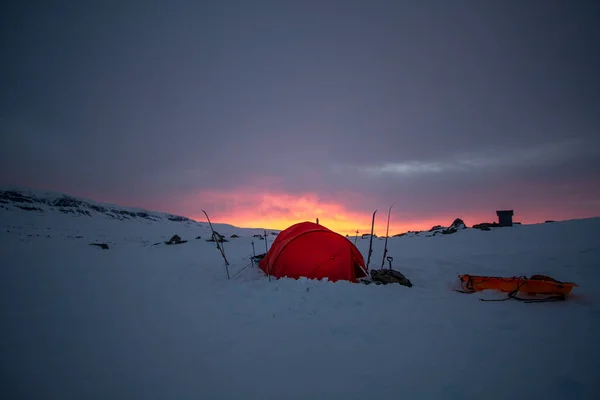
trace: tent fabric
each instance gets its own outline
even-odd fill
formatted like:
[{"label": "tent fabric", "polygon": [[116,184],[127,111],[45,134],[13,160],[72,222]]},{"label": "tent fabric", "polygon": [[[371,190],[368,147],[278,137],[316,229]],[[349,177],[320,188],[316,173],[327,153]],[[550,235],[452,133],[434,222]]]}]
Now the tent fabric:
[{"label": "tent fabric", "polygon": [[279,234],[272,244],[266,255],[259,263],[260,269],[276,278],[286,277],[293,278],[327,279],[331,281],[345,280],[355,282],[366,275],[366,269],[364,259],[359,250],[345,237],[323,226],[307,221],[290,226]]}]

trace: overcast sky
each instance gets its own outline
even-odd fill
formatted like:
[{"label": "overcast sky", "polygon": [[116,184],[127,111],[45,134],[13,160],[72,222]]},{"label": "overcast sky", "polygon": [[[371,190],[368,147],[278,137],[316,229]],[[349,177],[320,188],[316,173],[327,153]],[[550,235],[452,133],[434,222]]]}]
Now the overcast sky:
[{"label": "overcast sky", "polygon": [[4,1],[0,6],[0,182],[46,189],[200,218],[201,207],[213,212],[219,220],[242,224],[279,219],[303,219],[305,211],[327,220],[358,218],[370,224],[370,210],[396,204],[397,222],[420,223],[462,216],[468,224],[496,219],[495,209],[515,208],[515,220],[530,221],[600,215],[600,3],[596,1],[533,0],[305,1],[105,1]]}]

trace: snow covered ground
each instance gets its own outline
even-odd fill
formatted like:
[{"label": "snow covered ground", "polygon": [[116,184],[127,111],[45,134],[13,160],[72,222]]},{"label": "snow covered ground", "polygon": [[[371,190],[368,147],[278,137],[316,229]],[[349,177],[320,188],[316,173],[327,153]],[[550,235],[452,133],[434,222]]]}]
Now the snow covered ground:
[{"label": "snow covered ground", "polygon": [[[124,221],[44,212],[0,209],[0,346],[3,399],[398,399],[600,399],[600,218],[481,231],[470,228],[450,235],[389,238],[388,246],[394,268],[403,272],[415,286],[411,288],[395,285],[383,286],[284,279],[270,282],[257,268],[247,267],[254,239],[257,253],[264,252],[265,242],[252,237],[257,231],[218,226],[228,238],[233,232],[241,236],[224,244],[234,278],[227,281],[221,256],[214,244],[205,241],[208,230],[204,225],[175,222]],[[467,295],[452,291],[459,273],[512,276],[539,273],[580,284],[566,302],[527,304],[518,301],[480,302],[481,294]],[[371,268],[380,266],[384,240],[376,239]],[[178,245],[153,245],[177,233],[189,243]],[[369,239],[358,239],[358,248],[366,255]],[[88,244],[98,240],[109,244],[109,251]]]}]

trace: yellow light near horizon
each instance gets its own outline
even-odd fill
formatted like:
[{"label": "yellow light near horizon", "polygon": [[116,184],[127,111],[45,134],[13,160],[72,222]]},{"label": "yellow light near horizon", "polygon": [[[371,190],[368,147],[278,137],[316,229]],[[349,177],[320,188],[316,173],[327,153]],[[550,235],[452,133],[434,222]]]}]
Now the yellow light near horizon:
[{"label": "yellow light near horizon", "polygon": [[[315,222],[317,219],[298,219],[291,216],[287,218],[272,218],[250,219],[239,216],[239,218],[234,211],[225,219],[216,218],[211,222],[216,223],[227,223],[242,228],[261,228],[269,230],[283,230],[294,224],[306,221]],[[358,229],[358,236],[370,233],[371,229],[370,223],[372,215],[365,214],[364,217],[356,220],[329,220],[320,216],[319,223],[329,229],[342,235],[355,236]],[[450,225],[451,221],[443,223],[437,219],[435,220],[425,220],[417,222],[403,223],[400,221],[390,221],[389,236],[410,231],[418,231],[427,230],[436,225],[442,224],[446,226]],[[387,221],[387,216],[376,219],[374,230],[374,234],[381,236],[385,236]],[[198,217],[193,219],[202,221],[206,218]]]},{"label": "yellow light near horizon", "polygon": [[[234,192],[205,192],[197,194],[203,201],[208,202],[213,201],[219,204],[227,203],[232,205],[228,211],[211,213],[212,222],[229,224],[243,228],[260,228],[278,230],[283,230],[296,223],[307,221],[315,222],[318,217],[320,224],[331,230],[344,235],[355,236],[357,229],[360,236],[371,231],[372,212],[360,211],[355,211],[340,203],[321,201],[316,194],[308,194],[297,196],[280,193],[257,193],[253,190],[239,190]],[[389,232],[390,236],[410,231],[422,231],[427,230],[436,225],[448,226],[458,217],[469,221],[470,225],[476,223],[494,220],[495,215],[486,214],[481,218],[477,215],[450,215],[446,213],[440,213],[420,219],[416,215],[404,218],[401,211],[397,208],[392,210]],[[385,236],[388,215],[387,208],[378,210],[375,223],[374,233],[379,236]],[[191,218],[201,221],[205,220],[204,215],[198,215]]]}]

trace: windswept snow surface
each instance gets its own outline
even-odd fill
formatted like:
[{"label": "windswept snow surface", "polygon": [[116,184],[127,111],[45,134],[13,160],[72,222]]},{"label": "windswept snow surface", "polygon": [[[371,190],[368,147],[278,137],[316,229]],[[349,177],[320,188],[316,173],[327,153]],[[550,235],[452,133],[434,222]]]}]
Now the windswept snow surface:
[{"label": "windswept snow surface", "polygon": [[[194,237],[206,233],[205,227],[120,221],[102,223],[101,229],[84,217],[36,215],[26,211],[0,210],[0,341],[2,392],[3,399],[400,399],[598,399],[600,370],[600,218],[481,231],[469,229],[447,236],[390,238],[387,244],[395,266],[415,284],[413,288],[285,279],[269,281],[257,268],[244,268],[250,261],[252,234],[239,229],[240,238],[224,244],[233,274],[243,271],[228,281],[216,245]],[[481,294],[467,295],[452,291],[459,273],[511,276],[538,273],[581,284],[567,302],[528,304],[516,301],[480,302]],[[380,267],[384,241],[376,238],[371,267]],[[190,242],[179,245],[153,245],[176,233]],[[88,245],[100,238],[110,244],[109,251]],[[366,255],[369,240],[358,238],[359,249]],[[254,238],[257,253],[264,252],[265,242]]]}]

